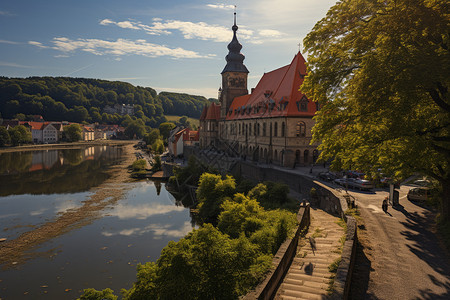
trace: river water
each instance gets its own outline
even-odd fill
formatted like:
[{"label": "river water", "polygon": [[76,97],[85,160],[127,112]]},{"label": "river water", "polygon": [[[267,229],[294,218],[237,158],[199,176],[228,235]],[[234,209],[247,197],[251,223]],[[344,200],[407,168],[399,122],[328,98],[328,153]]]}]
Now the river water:
[{"label": "river water", "polygon": [[[121,288],[129,289],[136,278],[136,264],[158,259],[161,250],[172,240],[177,241],[191,231],[194,226],[187,208],[183,207],[166,189],[165,184],[151,181],[140,181],[131,183],[119,184],[113,188],[120,188],[121,196],[101,207],[92,218],[82,218],[70,224],[66,229],[54,234],[47,234],[44,239],[37,239],[34,247],[24,248],[17,258],[0,265],[0,299],[74,299],[80,296],[83,289],[91,287],[100,290],[109,287],[118,295]],[[103,183],[108,177],[106,170],[120,160],[123,152],[121,147],[98,146],[82,149],[6,153],[0,154],[0,238],[5,238],[9,241],[19,239],[28,233],[35,232],[56,220],[65,218],[72,212],[80,211],[97,191],[93,188]]]}]

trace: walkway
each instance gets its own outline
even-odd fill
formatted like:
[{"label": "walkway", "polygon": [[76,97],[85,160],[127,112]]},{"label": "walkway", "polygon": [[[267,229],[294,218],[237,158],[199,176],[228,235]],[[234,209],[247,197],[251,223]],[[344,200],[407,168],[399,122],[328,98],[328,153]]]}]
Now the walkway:
[{"label": "walkway", "polygon": [[344,236],[344,229],[336,223],[340,219],[319,209],[311,208],[311,224],[308,232],[304,238],[300,240],[296,256],[293,261],[290,268],[278,290],[275,299],[281,299],[285,300],[296,299],[323,299],[327,297],[330,279],[333,274],[329,270],[329,266],[335,262],[340,256],[341,237]]}]

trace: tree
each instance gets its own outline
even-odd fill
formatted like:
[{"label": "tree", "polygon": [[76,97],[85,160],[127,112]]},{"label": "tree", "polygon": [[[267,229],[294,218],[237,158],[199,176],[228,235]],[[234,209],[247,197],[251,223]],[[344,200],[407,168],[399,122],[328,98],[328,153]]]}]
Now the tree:
[{"label": "tree", "polygon": [[66,136],[70,141],[74,142],[78,141],[82,139],[82,133],[83,131],[80,125],[78,124],[71,124],[69,125],[64,127],[63,130]]},{"label": "tree", "polygon": [[337,169],[360,169],[374,175],[380,169],[398,179],[404,178],[416,171],[436,179],[442,187],[441,215],[445,220],[450,218],[450,104],[448,92],[450,78],[449,27],[448,2],[444,0],[432,0],[418,1],[408,0],[386,1],[356,0],[339,2],[328,11],[327,16],[317,23],[304,40],[305,48],[308,52],[308,74],[301,88],[309,97],[318,102],[321,108],[315,118],[316,124],[313,130],[313,142],[320,142],[321,159],[333,159],[332,166]]},{"label": "tree", "polygon": [[0,147],[2,147],[10,143],[11,141],[10,136],[5,126],[0,126]]},{"label": "tree", "polygon": [[118,297],[113,294],[114,291],[108,288],[101,291],[96,290],[92,288],[87,288],[89,289],[84,289],[83,294],[76,300],[116,300]]},{"label": "tree", "polygon": [[160,139],[161,138],[160,133],[158,129],[152,129],[150,132],[145,134],[143,138],[147,145],[151,145],[156,142],[156,140]]},{"label": "tree", "polygon": [[233,196],[236,186],[234,178],[228,175],[223,179],[218,175],[207,173],[203,173],[200,178],[197,191],[197,195],[199,202],[198,206],[199,210],[199,217],[205,222],[214,222],[217,218],[221,211],[221,206],[224,200]]},{"label": "tree", "polygon": [[165,123],[161,123],[159,127],[160,133],[165,141],[166,140],[167,140],[170,134],[170,131],[176,127],[174,123],[168,122],[163,122]]},{"label": "tree", "polygon": [[157,139],[152,145],[152,151],[156,154],[162,154],[164,151],[165,150],[164,143],[161,139]]},{"label": "tree", "polygon": [[23,125],[19,125],[9,129],[9,134],[11,141],[11,143],[15,146],[25,143],[28,143],[32,141],[32,135],[30,131],[24,126]]},{"label": "tree", "polygon": [[141,138],[144,136],[145,132],[145,126],[142,120],[133,120],[129,122],[125,129],[125,135],[129,138],[131,139],[136,138]]}]

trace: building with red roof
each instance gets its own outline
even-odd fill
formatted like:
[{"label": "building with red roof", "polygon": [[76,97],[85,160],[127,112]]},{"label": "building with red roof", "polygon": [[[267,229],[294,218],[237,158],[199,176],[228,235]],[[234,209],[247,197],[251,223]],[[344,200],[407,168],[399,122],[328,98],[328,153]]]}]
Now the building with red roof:
[{"label": "building with red roof", "polygon": [[318,158],[318,152],[315,145],[310,145],[312,136],[311,129],[314,124],[313,116],[319,108],[318,104],[312,101],[299,90],[306,74],[305,60],[300,52],[296,54],[290,64],[264,74],[256,86],[249,95],[247,87],[247,77],[249,72],[243,63],[245,56],[239,51],[243,48],[238,41],[236,35],[238,28],[235,23],[232,28],[234,37],[228,46],[229,53],[226,57],[227,64],[222,72],[222,85],[219,91],[219,104],[213,103],[209,106],[204,108],[200,120],[200,146],[204,148],[213,145],[218,148],[225,149],[232,147],[234,152],[249,159],[286,166],[303,165],[310,165]]}]

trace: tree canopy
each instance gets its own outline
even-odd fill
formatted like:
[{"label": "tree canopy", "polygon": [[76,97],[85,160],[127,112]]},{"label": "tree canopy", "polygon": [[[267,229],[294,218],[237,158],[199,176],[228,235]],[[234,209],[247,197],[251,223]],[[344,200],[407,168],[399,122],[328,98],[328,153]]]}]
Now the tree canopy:
[{"label": "tree canopy", "polygon": [[134,118],[140,119],[148,126],[155,128],[161,123],[166,121],[164,114],[186,115],[198,119],[204,106],[211,102],[206,97],[163,92],[158,95],[154,89],[147,87],[137,87],[125,82],[100,80],[96,79],[61,77],[42,77],[14,78],[0,77],[0,111],[3,118],[10,119],[18,115],[22,118],[29,115],[42,115],[45,120],[53,121],[88,122],[96,122],[110,124],[121,124],[126,117],[107,109],[125,104],[134,105]]},{"label": "tree canopy", "polygon": [[320,142],[321,159],[333,159],[332,166],[339,169],[360,169],[373,174],[382,168],[383,172],[400,179],[417,171],[438,180],[443,190],[442,213],[444,218],[450,217],[450,102],[448,96],[450,76],[449,35],[449,3],[444,0],[426,0],[422,1],[408,0],[387,1],[365,0],[345,0],[339,2],[329,10],[325,18],[318,22],[304,40],[305,49],[308,53],[308,74],[301,89],[322,107],[315,117],[316,124],[313,130],[313,142]]},{"label": "tree canopy", "polygon": [[63,129],[67,139],[68,139],[73,142],[74,142],[78,141],[82,139],[82,133],[83,131],[80,125],[75,123],[64,127],[64,129]]}]

